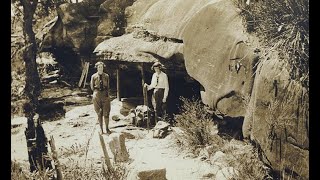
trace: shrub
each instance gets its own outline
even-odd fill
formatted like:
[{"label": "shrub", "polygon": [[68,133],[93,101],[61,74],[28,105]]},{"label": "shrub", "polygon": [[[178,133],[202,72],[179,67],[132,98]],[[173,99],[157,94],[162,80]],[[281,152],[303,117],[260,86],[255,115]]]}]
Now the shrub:
[{"label": "shrub", "polygon": [[230,158],[226,158],[228,165],[235,168],[238,172],[234,178],[237,179],[271,179],[273,178],[269,175],[271,174],[271,170],[261,161],[259,157],[258,148],[255,147],[251,145],[246,145],[243,143],[239,141],[232,140],[228,142],[222,147],[221,146],[221,151],[222,151],[227,154]]},{"label": "shrub", "polygon": [[257,0],[247,5],[239,2],[239,0],[235,0],[237,6],[242,10],[240,14],[244,17],[243,19],[249,33],[255,33],[262,41],[267,53],[273,50],[278,50],[281,59],[285,59],[291,67],[291,78],[300,81],[305,87],[309,86],[309,0],[270,0],[266,1],[262,0]]},{"label": "shrub", "polygon": [[205,109],[203,104],[198,99],[194,99],[190,100],[181,96],[180,99],[183,103],[180,110],[180,114],[173,115],[176,122],[176,126],[180,127],[183,132],[182,134],[179,134],[179,138],[186,144],[184,145],[191,147],[194,151],[198,147],[202,147],[206,145],[211,145],[216,141],[217,133],[217,128],[215,124],[212,120],[211,115],[207,113]]}]

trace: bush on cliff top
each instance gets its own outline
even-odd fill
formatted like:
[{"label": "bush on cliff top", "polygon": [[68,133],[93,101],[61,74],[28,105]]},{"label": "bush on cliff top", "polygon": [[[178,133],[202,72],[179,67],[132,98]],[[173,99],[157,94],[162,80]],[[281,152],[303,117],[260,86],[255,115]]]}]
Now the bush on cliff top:
[{"label": "bush on cliff top", "polygon": [[236,5],[242,10],[240,14],[244,17],[243,19],[248,32],[251,33],[255,33],[262,41],[266,47],[266,51],[270,52],[275,49],[279,52],[280,58],[286,60],[290,67],[290,72],[291,78],[300,81],[304,87],[309,87],[309,0],[271,0],[265,1],[259,0],[243,3],[244,1],[235,0]]}]

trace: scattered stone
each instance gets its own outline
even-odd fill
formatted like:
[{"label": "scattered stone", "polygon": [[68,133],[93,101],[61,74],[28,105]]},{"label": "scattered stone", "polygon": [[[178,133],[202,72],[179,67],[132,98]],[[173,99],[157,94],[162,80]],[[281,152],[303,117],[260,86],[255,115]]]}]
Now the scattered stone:
[{"label": "scattered stone", "polygon": [[24,124],[27,124],[27,118],[25,117],[18,117],[11,120],[11,128],[17,127]]},{"label": "scattered stone", "polygon": [[152,130],[153,130],[153,138],[164,138],[168,133],[168,129],[170,126],[170,124],[166,122],[162,121],[158,121],[156,125]]},{"label": "scattered stone", "polygon": [[68,105],[81,104],[85,104],[91,101],[90,99],[86,97],[82,97],[76,96],[77,97],[72,96],[71,97],[67,97],[65,100],[65,104]]},{"label": "scattered stone", "polygon": [[215,175],[216,174],[210,173],[203,175],[203,178],[206,179],[214,179]]},{"label": "scattered stone", "polygon": [[183,157],[186,158],[194,158],[198,157],[194,154],[190,152],[190,153],[187,154]]},{"label": "scattered stone", "polygon": [[205,158],[202,160],[204,160],[210,157],[210,155],[207,149],[205,148],[201,148],[199,154],[201,160],[203,156]]},{"label": "scattered stone", "polygon": [[199,158],[201,161],[204,161],[208,158],[206,156],[202,156]]},{"label": "scattered stone", "polygon": [[79,127],[80,125],[81,124],[77,123],[72,126],[73,127]]},{"label": "scattered stone", "polygon": [[50,84],[55,84],[59,81],[55,80],[50,82],[48,83]]},{"label": "scattered stone", "polygon": [[76,91],[78,92],[74,92],[70,95],[75,96],[83,96],[84,97],[88,95],[88,93],[86,92],[80,92]]},{"label": "scattered stone", "polygon": [[214,155],[213,157],[212,155],[211,161],[213,162],[218,161],[226,157],[226,154],[220,151],[217,151]]},{"label": "scattered stone", "polygon": [[232,167],[225,167],[223,168],[217,172],[216,177],[216,179],[222,180],[226,180],[237,179],[236,176],[240,175],[239,174],[237,170],[236,170]]},{"label": "scattered stone", "polygon": [[126,132],[122,132],[122,133],[125,137],[127,139],[135,139],[135,136],[133,134]]},{"label": "scattered stone", "polygon": [[138,174],[137,175],[139,180],[167,180],[166,175],[166,170],[165,168],[163,169],[147,170],[138,172]]},{"label": "scattered stone", "polygon": [[116,162],[125,162],[129,159],[129,155],[126,148],[125,143],[125,135],[122,133],[113,133],[108,136],[107,144],[109,147],[113,155],[115,163]]},{"label": "scattered stone", "polygon": [[117,121],[121,120],[119,119],[121,118],[117,115],[113,115],[112,118],[112,120]]},{"label": "scattered stone", "polygon": [[85,117],[90,115],[88,113],[84,113],[78,116],[81,117]]}]

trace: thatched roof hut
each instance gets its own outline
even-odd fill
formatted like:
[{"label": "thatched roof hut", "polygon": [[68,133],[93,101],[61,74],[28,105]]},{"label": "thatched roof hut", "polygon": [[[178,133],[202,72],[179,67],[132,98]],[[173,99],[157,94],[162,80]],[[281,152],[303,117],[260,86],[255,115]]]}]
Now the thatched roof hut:
[{"label": "thatched roof hut", "polygon": [[[95,48],[94,52],[97,58],[109,64],[115,65],[116,69],[117,85],[117,98],[120,100],[131,98],[139,98],[140,94],[144,96],[144,104],[149,103],[146,97],[146,92],[141,93],[143,90],[141,85],[145,82],[150,83],[152,73],[150,67],[155,62],[160,62],[165,65],[166,70],[165,70],[169,77],[173,77],[178,73],[186,74],[182,52],[182,47],[183,45],[182,40],[157,35],[157,34],[138,27],[134,27],[133,31],[127,34],[121,36],[108,39],[102,42]],[[130,92],[135,91],[138,96],[134,97],[131,93],[128,98],[127,92],[130,88]]]},{"label": "thatched roof hut", "polygon": [[178,53],[182,53],[182,43],[178,42],[178,43],[171,39],[170,38],[158,36],[154,33],[139,29],[132,32],[132,33],[108,39],[99,44],[95,49],[94,52],[98,56],[102,57],[103,60],[113,60],[131,62],[138,62],[153,63],[153,62],[169,60],[173,56]]}]

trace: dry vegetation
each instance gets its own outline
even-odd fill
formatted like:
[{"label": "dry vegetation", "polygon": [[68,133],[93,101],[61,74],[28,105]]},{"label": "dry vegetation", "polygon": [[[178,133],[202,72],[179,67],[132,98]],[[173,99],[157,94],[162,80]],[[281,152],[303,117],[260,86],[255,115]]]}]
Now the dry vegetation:
[{"label": "dry vegetation", "polygon": [[256,35],[261,39],[263,44],[265,47],[266,57],[269,52],[275,50],[279,51],[280,59],[289,64],[291,78],[299,81],[305,87],[309,87],[309,0],[267,0],[269,1],[260,0],[252,1],[248,4],[240,3],[244,1],[235,0],[236,5],[242,10],[240,14],[243,16],[244,23],[247,28],[247,31]]},{"label": "dry vegetation", "polygon": [[[76,143],[69,148],[60,148],[59,151],[60,159],[66,159],[65,163],[61,163],[60,162],[63,176],[63,179],[70,180],[94,179],[101,180],[122,180],[126,178],[127,173],[126,169],[124,165],[120,163],[114,163],[111,168],[107,169],[103,158],[99,163],[88,160],[86,158],[84,155],[87,148],[86,145],[82,145]],[[44,179],[42,180],[52,179],[56,179],[56,174],[55,169],[47,170],[41,170],[33,172],[28,172],[28,165],[23,165],[17,162],[13,161],[11,163],[11,179],[15,180]]]},{"label": "dry vegetation", "polygon": [[228,140],[219,136],[216,126],[211,117],[206,111],[203,104],[198,100],[189,100],[181,97],[183,103],[180,114],[175,115],[176,126],[180,128],[184,132],[181,134],[177,134],[177,140],[183,149],[187,149],[190,150],[197,155],[199,155],[200,149],[208,149],[209,156],[213,156],[216,152],[220,151],[226,154],[227,165],[236,169],[237,173],[235,179],[273,179],[270,175],[271,171],[258,157],[258,149],[249,144],[235,140]]}]

